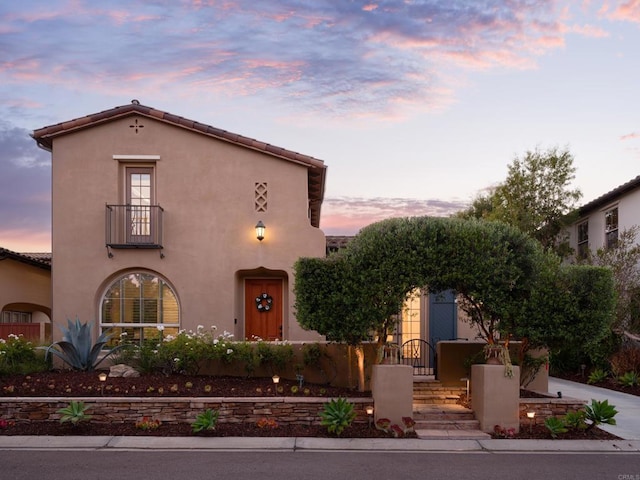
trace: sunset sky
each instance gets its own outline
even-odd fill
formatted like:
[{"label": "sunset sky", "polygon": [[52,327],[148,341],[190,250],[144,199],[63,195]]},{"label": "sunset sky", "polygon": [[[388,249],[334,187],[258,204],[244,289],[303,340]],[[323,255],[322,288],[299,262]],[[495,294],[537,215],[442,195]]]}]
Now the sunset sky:
[{"label": "sunset sky", "polygon": [[534,149],[568,148],[575,157],[576,186],[583,191],[583,204],[640,175],[640,0],[559,1],[547,0],[387,0],[366,2],[343,0],[156,0],[152,1],[26,0],[0,2],[0,247],[22,252],[50,251],[50,154],[38,149],[29,135],[32,130],[139,100],[139,103],[322,159],[329,166],[321,227],[328,234],[353,234],[368,223],[392,216],[447,215],[466,206],[477,194],[503,180],[512,159]]}]

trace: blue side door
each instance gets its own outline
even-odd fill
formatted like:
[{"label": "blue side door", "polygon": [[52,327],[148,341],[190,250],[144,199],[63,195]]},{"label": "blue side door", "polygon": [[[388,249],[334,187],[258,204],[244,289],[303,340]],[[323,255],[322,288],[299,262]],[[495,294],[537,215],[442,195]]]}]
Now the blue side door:
[{"label": "blue side door", "polygon": [[[447,340],[452,340],[457,338],[457,305],[455,292],[451,290],[434,293],[429,293],[429,341],[435,350],[438,341]],[[433,366],[433,358],[431,358],[431,363]]]}]

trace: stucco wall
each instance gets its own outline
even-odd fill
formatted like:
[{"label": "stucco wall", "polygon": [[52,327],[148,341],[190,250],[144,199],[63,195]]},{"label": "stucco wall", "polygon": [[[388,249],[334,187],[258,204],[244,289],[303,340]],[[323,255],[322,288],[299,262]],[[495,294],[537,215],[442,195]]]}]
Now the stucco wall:
[{"label": "stucco wall", "polygon": [[[293,309],[293,263],[301,256],[325,256],[325,238],[322,231],[311,226],[308,217],[307,172],[306,167],[144,117],[132,116],[56,138],[53,150],[53,305],[56,318],[79,316],[83,321],[98,321],[100,300],[105,290],[114,279],[132,269],[154,272],[167,279],[177,294],[181,308],[181,327],[195,330],[198,325],[216,325],[220,331],[227,330],[242,338],[244,313],[242,285],[237,276],[238,271],[280,271],[285,278],[283,333],[284,339],[315,340],[320,338],[316,333],[303,331],[295,320]],[[155,250],[113,250],[114,258],[108,258],[105,246],[105,204],[124,204],[124,163],[113,159],[113,155],[157,155],[161,158],[155,163],[156,203],[164,207],[164,258]],[[268,212],[256,214],[254,206],[255,182],[268,182]],[[256,239],[254,225],[261,219],[267,227],[265,239],[261,242]],[[136,117],[143,126],[136,134],[130,126]],[[146,165],[132,160],[128,165]]]},{"label": "stucco wall", "polygon": [[[0,262],[0,313],[4,310],[27,312],[32,313],[32,322],[48,324],[50,320],[52,303],[51,292],[51,271],[7,258]],[[49,340],[48,335],[50,328],[40,328],[39,340],[45,342]]]}]

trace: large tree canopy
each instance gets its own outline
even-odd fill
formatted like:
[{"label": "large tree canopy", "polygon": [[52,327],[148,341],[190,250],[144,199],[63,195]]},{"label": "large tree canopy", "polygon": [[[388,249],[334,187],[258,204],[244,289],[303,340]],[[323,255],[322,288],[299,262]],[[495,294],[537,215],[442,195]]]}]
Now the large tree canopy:
[{"label": "large tree canopy", "polygon": [[523,158],[515,158],[508,168],[507,178],[487,195],[482,195],[477,198],[469,209],[458,215],[465,217],[470,217],[501,221],[514,226],[541,242],[545,249],[554,250],[562,256],[568,255],[568,244],[560,235],[564,227],[570,224],[574,218],[569,215],[574,209],[576,203],[581,197],[581,190],[569,188],[575,173],[573,157],[569,151],[551,148],[545,151],[527,151]]},{"label": "large tree canopy", "polygon": [[612,291],[611,274],[606,269],[595,268],[566,271],[555,257],[543,251],[539,243],[520,230],[502,223],[471,219],[418,217],[389,219],[364,228],[344,250],[324,259],[302,258],[295,265],[295,285],[297,317],[303,328],[316,330],[331,340],[357,345],[372,338],[375,332],[383,331],[390,318],[399,313],[407,294],[415,288],[428,286],[433,291],[453,289],[463,298],[463,305],[488,342],[514,334],[524,338],[530,337],[533,346],[550,346],[568,337],[554,330],[563,329],[581,339],[579,333],[588,327],[593,340],[597,341],[603,330],[599,326],[610,321],[612,307]]}]

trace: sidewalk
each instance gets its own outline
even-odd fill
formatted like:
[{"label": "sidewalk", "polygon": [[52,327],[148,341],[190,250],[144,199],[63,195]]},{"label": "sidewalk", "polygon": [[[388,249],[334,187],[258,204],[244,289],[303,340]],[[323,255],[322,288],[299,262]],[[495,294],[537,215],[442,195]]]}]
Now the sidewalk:
[{"label": "sidewalk", "polygon": [[71,450],[75,451],[100,450],[110,451],[153,450],[174,451],[178,450],[201,451],[238,451],[242,450],[261,451],[344,451],[447,452],[505,453],[512,452],[573,452],[640,453],[640,440],[605,441],[573,440],[434,440],[408,439],[338,439],[302,437],[298,438],[279,437],[253,438],[152,437],[68,436],[0,436],[0,450]]},{"label": "sidewalk", "polygon": [[563,397],[568,397],[580,399],[590,404],[592,399],[600,401],[607,399],[610,404],[615,406],[618,413],[615,418],[617,425],[600,425],[599,428],[627,440],[640,440],[640,397],[619,392],[556,378],[549,378],[549,392],[552,393],[562,392]]}]

